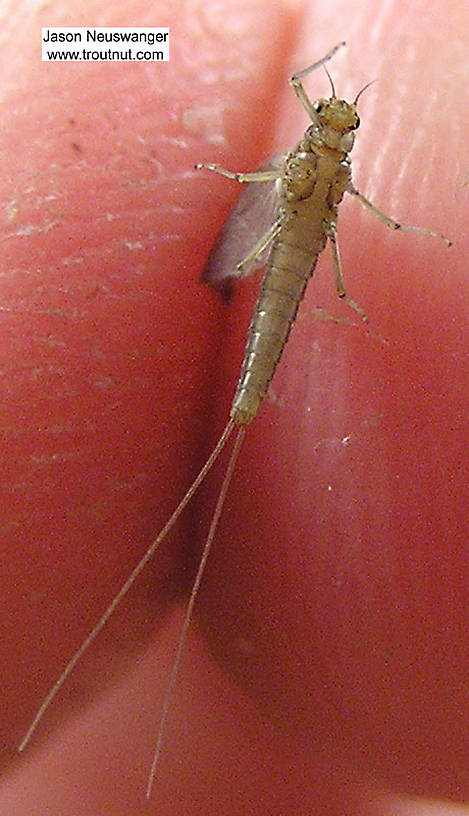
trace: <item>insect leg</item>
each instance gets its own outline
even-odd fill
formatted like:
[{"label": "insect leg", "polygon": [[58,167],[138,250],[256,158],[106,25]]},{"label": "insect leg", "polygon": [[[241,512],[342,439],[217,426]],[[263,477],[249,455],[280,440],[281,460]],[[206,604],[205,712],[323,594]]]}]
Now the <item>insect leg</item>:
[{"label": "insect leg", "polygon": [[246,172],[248,173],[230,171],[216,164],[205,164],[199,163],[195,165],[195,169],[206,169],[226,177],[237,181],[241,183],[252,182],[264,182],[273,181],[281,177],[281,169],[274,169],[261,171]]},{"label": "insect leg", "polygon": [[423,227],[402,224],[384,213],[362,194],[351,184],[347,188],[348,193],[356,197],[364,207],[370,211],[374,216],[392,230],[399,230],[413,232],[417,232],[441,239],[446,243],[448,247],[452,245],[452,241],[441,233],[433,231]]},{"label": "insect leg", "polygon": [[340,48],[347,44],[343,41],[338,44],[333,48],[320,60],[314,63],[291,77],[289,81],[295,92],[301,104],[314,124],[318,122],[317,114],[312,103],[302,85],[301,79],[330,60]]},{"label": "insect leg", "polygon": [[327,234],[331,245],[332,251],[334,272],[336,285],[337,295],[359,314],[364,322],[368,322],[368,317],[363,308],[347,295],[345,288],[341,261],[337,236],[337,225],[331,222],[328,227]]},{"label": "insect leg", "polygon": [[236,273],[242,274],[247,266],[250,266],[263,252],[279,233],[284,219],[282,218],[278,218],[256,243],[245,258],[236,265]]}]

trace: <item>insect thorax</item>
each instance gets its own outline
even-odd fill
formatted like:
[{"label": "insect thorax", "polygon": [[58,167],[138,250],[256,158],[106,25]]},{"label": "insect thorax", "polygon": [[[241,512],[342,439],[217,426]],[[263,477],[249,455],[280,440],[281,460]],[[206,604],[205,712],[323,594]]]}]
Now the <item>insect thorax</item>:
[{"label": "insect thorax", "polygon": [[304,145],[304,141],[297,146],[297,149],[286,155],[283,178],[280,183],[280,193],[285,202],[301,202],[314,195],[315,199],[322,199],[332,206],[340,202],[351,179],[351,171],[350,160],[347,154],[335,152],[332,156],[330,150],[310,151],[300,150]]},{"label": "insect thorax", "polygon": [[307,129],[303,138],[292,151],[288,153],[285,159],[284,175],[281,184],[281,191],[286,201],[299,201],[307,199],[313,192],[318,179],[322,178],[326,184],[330,183],[332,188],[336,188],[336,194],[332,190],[332,204],[339,203],[350,179],[350,162],[349,155],[354,143],[354,131],[359,127],[360,121],[354,104],[333,97],[329,99],[320,99],[313,105],[317,119]]}]

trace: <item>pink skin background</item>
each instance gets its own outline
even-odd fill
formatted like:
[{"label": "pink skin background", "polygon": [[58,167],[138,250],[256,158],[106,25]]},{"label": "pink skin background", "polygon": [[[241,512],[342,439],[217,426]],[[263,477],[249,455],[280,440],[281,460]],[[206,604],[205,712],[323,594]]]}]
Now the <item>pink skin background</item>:
[{"label": "pink skin background", "polygon": [[[57,814],[331,814],[463,814],[469,792],[468,679],[465,430],[467,397],[466,278],[468,171],[464,86],[467,69],[466,14],[459,2],[262,3],[127,3],[121,12],[98,0],[86,7],[19,3],[2,21],[1,407],[4,448],[2,459],[0,659],[3,697],[1,811],[11,816]],[[14,752],[44,694],[178,502],[220,433],[228,413],[257,282],[242,282],[228,307],[198,280],[208,253],[238,191],[234,183],[192,169],[195,161],[218,161],[234,169],[251,169],[298,139],[307,121],[285,79],[345,38],[349,45],[330,65],[338,93],[351,100],[367,81],[379,79],[359,100],[362,125],[353,155],[355,185],[384,209],[405,221],[444,230],[455,241],[451,250],[430,237],[390,233],[351,199],[341,207],[340,236],[348,291],[372,318],[368,329],[335,297],[328,250],[322,257],[261,417],[249,428],[201,593],[151,801],[143,797],[158,720],[187,590],[219,488],[223,464],[216,468],[192,506],[56,700],[24,755]],[[170,63],[41,63],[41,25],[167,25],[171,27]],[[312,97],[331,92],[320,71],[305,82]]]}]

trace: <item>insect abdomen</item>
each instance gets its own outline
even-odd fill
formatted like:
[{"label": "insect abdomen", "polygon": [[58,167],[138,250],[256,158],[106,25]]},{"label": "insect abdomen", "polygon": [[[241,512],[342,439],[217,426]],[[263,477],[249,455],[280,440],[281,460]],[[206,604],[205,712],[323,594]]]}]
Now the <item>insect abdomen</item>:
[{"label": "insect abdomen", "polygon": [[296,150],[287,156],[280,196],[284,222],[271,250],[267,270],[264,277],[249,332],[243,364],[231,410],[231,418],[238,424],[248,424],[256,417],[285,345],[308,281],[313,272],[319,255],[326,243],[328,226],[337,216],[337,203],[341,200],[350,177],[349,167],[341,163],[345,154],[318,156],[304,151],[305,144],[300,143]]},{"label": "insect abdomen", "polygon": [[308,281],[312,273],[323,244],[314,251],[290,244],[280,236],[273,246],[249,331],[244,360],[231,410],[231,419],[240,424],[247,424],[255,418],[266,393],[285,345]]}]

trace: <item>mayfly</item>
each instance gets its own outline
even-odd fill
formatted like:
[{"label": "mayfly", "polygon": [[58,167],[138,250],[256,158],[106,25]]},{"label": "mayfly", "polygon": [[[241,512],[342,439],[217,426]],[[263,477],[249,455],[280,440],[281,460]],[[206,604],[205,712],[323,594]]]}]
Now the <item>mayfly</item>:
[{"label": "mayfly", "polygon": [[[329,239],[331,245],[337,294],[366,320],[364,310],[346,294],[337,240],[338,206],[346,193],[353,196],[390,229],[415,231],[443,239],[449,247],[452,243],[443,235],[424,228],[403,225],[386,215],[356,189],[352,183],[350,154],[360,122],[357,110],[358,99],[368,85],[363,88],[351,104],[337,97],[330,75],[331,97],[311,102],[302,84],[304,77],[329,61],[345,43],[339,43],[322,58],[291,78],[290,83],[311,122],[300,142],[278,162],[254,172],[232,172],[214,164],[197,164],[196,169],[203,168],[243,184],[270,183],[274,192],[275,212],[268,227],[243,259],[227,268],[227,246],[240,245],[239,235],[233,243],[232,235],[211,254],[207,277],[218,281],[229,276],[240,277],[263,265],[268,251],[267,266],[249,330],[244,359],[228,421],[218,442],[199,473],[161,531],[68,664],[44,700],[19,747],[20,751],[24,750],[43,715],[77,663],[101,630],[160,544],[167,535],[209,472],[235,430],[235,440],[219,493],[193,587],[189,599],[163,707],[147,788],[147,798],[150,794],[162,746],[171,703],[195,602],[235,466],[248,425],[256,418],[285,346],[308,282],[312,275],[319,255]],[[239,220],[244,203],[242,197],[232,219],[222,231],[222,238]]]}]

